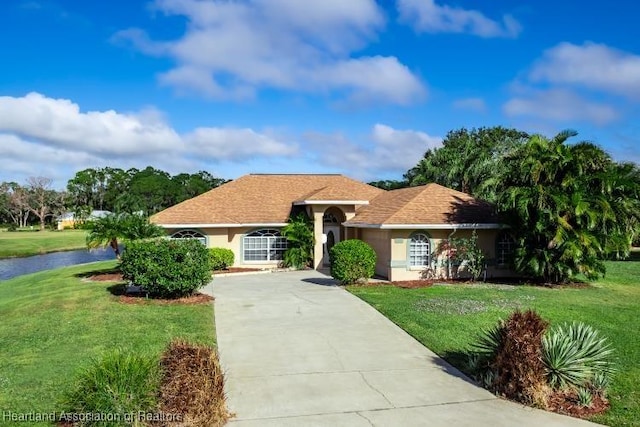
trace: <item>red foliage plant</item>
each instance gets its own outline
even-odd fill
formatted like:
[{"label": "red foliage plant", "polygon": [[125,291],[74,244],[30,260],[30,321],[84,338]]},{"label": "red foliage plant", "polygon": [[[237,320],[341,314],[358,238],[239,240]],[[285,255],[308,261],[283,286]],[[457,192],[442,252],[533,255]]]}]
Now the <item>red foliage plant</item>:
[{"label": "red foliage plant", "polygon": [[549,323],[544,320],[533,310],[528,310],[523,312],[518,310],[512,313],[500,330],[500,341],[494,358],[490,364],[491,370],[496,374],[491,386],[495,392],[507,398],[531,405],[536,400],[536,391],[545,385],[545,371],[542,359],[542,337],[547,329]]}]

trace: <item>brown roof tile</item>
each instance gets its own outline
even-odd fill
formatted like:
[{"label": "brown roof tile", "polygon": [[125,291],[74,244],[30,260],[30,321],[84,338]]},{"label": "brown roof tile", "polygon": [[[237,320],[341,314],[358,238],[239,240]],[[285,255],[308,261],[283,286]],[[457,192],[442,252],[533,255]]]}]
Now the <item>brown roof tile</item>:
[{"label": "brown roof tile", "polygon": [[384,225],[411,224],[454,224],[477,223],[498,223],[492,205],[474,198],[468,194],[457,191],[433,183],[427,185],[389,191],[381,194],[365,206],[358,210],[356,216],[346,223],[351,225],[364,224]]},{"label": "brown roof tile", "polygon": [[287,221],[294,201],[309,200],[371,200],[385,191],[340,175],[270,175],[252,174],[243,176],[201,195],[178,204],[152,216],[151,221],[158,224],[237,224],[282,223]]}]

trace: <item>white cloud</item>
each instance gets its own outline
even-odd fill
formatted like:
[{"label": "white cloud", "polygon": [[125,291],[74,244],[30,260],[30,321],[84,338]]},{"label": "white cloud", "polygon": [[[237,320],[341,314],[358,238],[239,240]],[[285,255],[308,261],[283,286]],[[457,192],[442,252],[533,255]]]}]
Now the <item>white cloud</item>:
[{"label": "white cloud", "polygon": [[54,179],[63,178],[68,179],[68,176],[64,177],[60,170],[66,168],[80,167],[98,162],[99,158],[85,152],[57,148],[28,141],[15,135],[0,133],[0,156],[3,160],[3,165],[0,174],[0,182],[9,180],[22,182],[28,176],[47,176]]},{"label": "white cloud", "polygon": [[427,150],[441,145],[442,138],[432,136],[420,131],[412,130],[398,130],[383,124],[374,125],[368,138],[367,144],[357,144],[341,134],[330,135],[318,133],[306,136],[324,163],[347,173],[352,176],[366,180],[378,178],[387,175],[399,176],[415,165]]},{"label": "white cloud", "polygon": [[536,83],[544,83],[574,85],[640,100],[640,56],[616,49],[603,44],[587,43],[580,45],[564,42],[546,51],[528,73],[529,80]]},{"label": "white cloud", "polygon": [[346,97],[358,100],[382,101],[397,104],[408,104],[425,96],[426,90],[420,79],[394,57],[354,56],[354,52],[364,47],[374,39],[385,23],[383,12],[374,0],[318,0],[301,2],[297,0],[210,1],[184,0],[156,0],[154,7],[167,15],[186,16],[188,23],[184,36],[172,41],[153,41],[140,29],[130,29],[117,33],[113,39],[129,41],[146,54],[168,57],[175,61],[175,67],[160,75],[160,82],[174,87],[179,91],[195,92],[218,99],[241,99],[255,96],[260,89],[271,88]]},{"label": "white cloud", "polygon": [[279,141],[269,136],[258,133],[251,129],[217,128],[198,128],[184,137],[190,151],[204,157],[216,160],[244,160],[258,156],[291,156],[297,152],[297,146]]},{"label": "white cloud", "polygon": [[207,162],[241,161],[258,157],[263,158],[294,155],[298,149],[296,143],[284,142],[278,137],[246,128],[231,128],[202,127],[181,135],[167,123],[160,112],[150,109],[135,113],[124,114],[112,110],[102,111],[82,112],[78,104],[66,99],[53,99],[37,93],[31,93],[23,97],[0,96],[0,156],[4,161],[0,176],[0,180],[21,180],[30,175],[46,175],[55,178],[64,176],[69,179],[75,170],[91,167],[108,166],[127,168],[151,165],[175,172],[206,167]]},{"label": "white cloud", "polygon": [[487,110],[487,106],[484,100],[485,99],[473,97],[471,98],[466,98],[455,100],[453,103],[453,107],[457,109],[466,110],[472,111],[480,113],[485,113]]},{"label": "white cloud", "polygon": [[489,18],[479,11],[437,4],[435,0],[397,0],[396,4],[399,12],[401,21],[408,23],[418,32],[439,33],[466,33],[486,38],[499,37],[515,38],[522,32],[522,25],[511,15],[503,15],[501,21],[494,20]]},{"label": "white cloud", "polygon": [[526,116],[560,122],[583,121],[589,121],[601,126],[610,123],[618,118],[618,113],[614,108],[608,105],[590,101],[568,90],[560,89],[551,89],[549,90],[532,90],[510,99],[503,107],[504,113],[509,116]]},{"label": "white cloud", "polygon": [[77,150],[103,156],[129,156],[152,152],[170,152],[179,147],[181,142],[178,134],[166,124],[152,110],[138,114],[121,114],[112,110],[81,112],[79,106],[69,100],[48,98],[38,93],[30,93],[23,97],[14,97],[4,96],[0,97],[0,132],[15,134],[30,139],[49,142],[50,146],[68,150]]}]

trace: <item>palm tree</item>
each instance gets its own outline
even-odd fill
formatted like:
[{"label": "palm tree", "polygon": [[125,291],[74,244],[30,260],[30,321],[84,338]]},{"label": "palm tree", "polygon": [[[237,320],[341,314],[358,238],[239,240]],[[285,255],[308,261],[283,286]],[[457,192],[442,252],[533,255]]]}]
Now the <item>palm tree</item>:
[{"label": "palm tree", "polygon": [[288,224],[282,228],[282,236],[286,238],[288,243],[288,248],[284,254],[284,265],[296,268],[301,268],[309,266],[313,259],[313,248],[314,242],[313,227],[309,218],[303,213],[299,213],[296,217],[290,218]]},{"label": "palm tree", "polygon": [[577,134],[573,131],[565,131],[550,139],[536,134],[506,159],[509,167],[500,180],[503,187],[498,199],[499,208],[511,226],[520,246],[515,255],[515,268],[519,271],[553,283],[564,282],[580,272],[592,280],[605,272],[604,259],[612,254],[623,257],[629,253],[631,241],[638,228],[640,213],[640,181],[637,166],[616,164],[601,148],[591,143],[583,142],[571,145],[566,144],[567,139]]},{"label": "palm tree", "polygon": [[124,242],[149,238],[164,236],[165,232],[162,228],[149,222],[147,218],[139,215],[131,214],[112,214],[90,221],[87,225],[89,232],[86,238],[88,248],[96,248],[100,246],[108,246],[112,248],[118,260],[120,258],[119,242]]}]

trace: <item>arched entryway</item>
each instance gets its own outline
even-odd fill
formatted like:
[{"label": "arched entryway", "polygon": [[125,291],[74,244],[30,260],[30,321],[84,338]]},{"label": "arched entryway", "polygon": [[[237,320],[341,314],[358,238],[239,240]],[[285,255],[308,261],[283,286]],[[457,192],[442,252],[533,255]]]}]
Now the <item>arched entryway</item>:
[{"label": "arched entryway", "polygon": [[323,213],[323,265],[328,266],[330,263],[329,256],[329,252],[334,245],[344,239],[344,235],[342,223],[346,220],[345,215],[341,209],[337,207],[330,207]]}]

